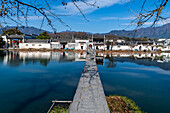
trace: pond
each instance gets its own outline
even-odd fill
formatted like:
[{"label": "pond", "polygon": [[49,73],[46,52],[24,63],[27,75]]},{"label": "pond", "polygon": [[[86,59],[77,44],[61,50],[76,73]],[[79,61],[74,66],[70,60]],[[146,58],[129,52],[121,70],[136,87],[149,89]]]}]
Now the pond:
[{"label": "pond", "polygon": [[[46,113],[51,105],[52,103],[51,101],[56,99],[61,100],[72,100],[74,96],[85,62],[86,53],[62,52],[22,52],[0,51],[0,94],[0,113]],[[167,113],[169,112],[170,90],[170,53],[152,54],[127,54],[117,53],[106,55],[98,53],[96,61],[98,65],[98,69],[104,89],[106,96],[115,94],[119,95],[126,96],[134,100],[145,112],[152,113],[161,113],[159,112]]]}]

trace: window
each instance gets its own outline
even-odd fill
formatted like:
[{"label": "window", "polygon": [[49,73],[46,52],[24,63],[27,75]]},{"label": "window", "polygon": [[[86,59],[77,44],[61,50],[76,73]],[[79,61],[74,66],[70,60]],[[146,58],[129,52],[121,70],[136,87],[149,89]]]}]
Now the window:
[{"label": "window", "polygon": [[41,44],[38,45],[41,46]]},{"label": "window", "polygon": [[35,46],[35,44],[32,44],[32,46]]},{"label": "window", "polygon": [[25,45],[28,46],[28,44]]}]

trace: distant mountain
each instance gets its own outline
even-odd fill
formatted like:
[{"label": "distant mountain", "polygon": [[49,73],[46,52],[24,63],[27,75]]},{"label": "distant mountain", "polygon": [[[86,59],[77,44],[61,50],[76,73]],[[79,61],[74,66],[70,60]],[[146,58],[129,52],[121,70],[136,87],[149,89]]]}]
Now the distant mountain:
[{"label": "distant mountain", "polygon": [[[140,28],[135,34],[134,30],[113,30],[108,33],[96,33],[96,35],[101,35],[114,34],[118,36],[136,37],[142,37],[155,38],[159,39],[157,38],[170,38],[170,23],[168,24],[166,24],[162,26],[156,27],[154,27]],[[33,27],[27,27],[21,28],[23,27],[18,27],[18,31],[19,30],[25,34],[34,34],[38,35],[38,34],[43,32],[46,30],[41,30],[37,28]],[[1,29],[0,30],[0,34],[2,34],[2,30],[4,30],[12,28],[16,28],[16,26],[6,26],[5,28]],[[75,33],[79,31],[71,31],[68,30],[60,32],[61,33]],[[90,34],[91,34],[93,33],[87,32],[85,33]],[[50,33],[52,32],[46,31]]]},{"label": "distant mountain", "polygon": [[[18,30],[25,34],[34,34],[38,35],[46,30],[41,30],[37,28],[33,27],[18,27]],[[7,26],[1,29],[0,30],[0,34],[2,34],[4,30],[14,28],[16,28],[16,26]],[[48,31],[47,31],[47,32],[51,33]]]},{"label": "distant mountain", "polygon": [[115,35],[120,36],[135,37],[141,37],[156,38],[170,38],[170,23],[169,23],[167,24],[166,24],[162,26],[156,27],[151,27],[143,28],[139,29],[135,34],[134,30],[113,30],[108,33],[104,33],[107,34],[117,34]]}]

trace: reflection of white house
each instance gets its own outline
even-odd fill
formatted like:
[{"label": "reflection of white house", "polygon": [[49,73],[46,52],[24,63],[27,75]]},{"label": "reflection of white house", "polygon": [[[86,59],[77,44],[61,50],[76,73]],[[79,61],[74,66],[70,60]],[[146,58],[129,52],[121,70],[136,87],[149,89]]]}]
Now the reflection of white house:
[{"label": "reflection of white house", "polygon": [[75,50],[87,50],[87,49],[89,45],[89,40],[75,40]]},{"label": "reflection of white house", "polygon": [[82,52],[80,53],[75,53],[75,61],[86,61],[86,52]]},{"label": "reflection of white house", "polygon": [[50,59],[51,57],[51,52],[20,52],[19,57],[20,55],[20,59]]}]

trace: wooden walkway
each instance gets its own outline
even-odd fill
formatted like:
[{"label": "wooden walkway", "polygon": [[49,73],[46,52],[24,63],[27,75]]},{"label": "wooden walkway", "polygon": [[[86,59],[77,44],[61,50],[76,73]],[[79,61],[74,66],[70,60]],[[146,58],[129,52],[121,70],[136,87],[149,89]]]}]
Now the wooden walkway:
[{"label": "wooden walkway", "polygon": [[95,60],[95,51],[90,49],[87,53],[86,63],[79,82],[78,87],[76,91],[76,93],[74,97],[73,101],[70,106],[69,109],[68,113],[110,113],[109,110],[106,100],[104,92],[99,75],[97,68],[97,66]]}]

